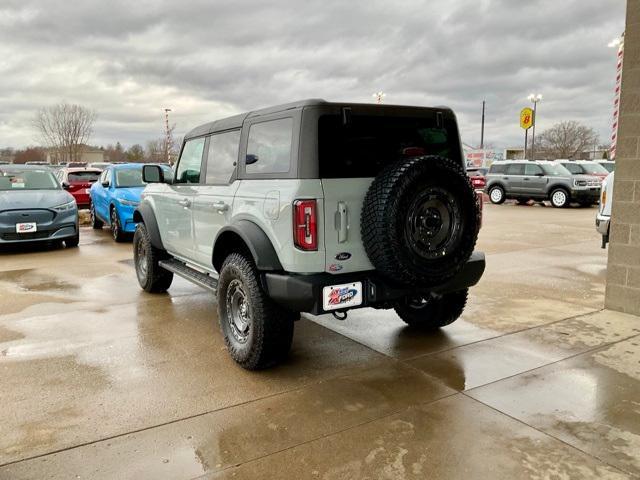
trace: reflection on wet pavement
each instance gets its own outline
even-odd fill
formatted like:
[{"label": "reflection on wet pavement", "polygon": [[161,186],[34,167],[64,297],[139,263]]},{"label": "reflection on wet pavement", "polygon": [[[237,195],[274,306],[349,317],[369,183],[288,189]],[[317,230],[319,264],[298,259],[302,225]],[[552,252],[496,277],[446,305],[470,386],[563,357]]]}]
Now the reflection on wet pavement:
[{"label": "reflection on wet pavement", "polygon": [[[131,245],[112,243],[107,232],[82,231],[80,249],[32,249],[0,253],[0,426],[0,479],[63,478],[121,479],[202,478],[630,478],[640,472],[640,319],[602,310],[606,256],[592,227],[593,209],[578,209],[571,217],[556,209],[488,206],[478,247],[488,252],[487,275],[472,292],[463,319],[436,333],[407,328],[392,311],[366,309],[353,311],[343,323],[330,316],[306,316],[297,324],[291,358],[278,368],[261,372],[244,372],[229,359],[220,335],[213,296],[177,278],[167,295],[148,295],[138,288],[131,262]],[[536,234],[521,232],[535,227]]]}]

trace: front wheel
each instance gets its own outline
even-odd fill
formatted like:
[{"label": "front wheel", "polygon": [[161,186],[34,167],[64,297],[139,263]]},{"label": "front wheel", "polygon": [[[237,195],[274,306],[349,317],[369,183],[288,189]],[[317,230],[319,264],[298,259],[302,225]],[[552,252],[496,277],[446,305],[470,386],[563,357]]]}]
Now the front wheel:
[{"label": "front wheel", "polygon": [[490,201],[494,204],[503,204],[506,199],[505,192],[503,188],[499,186],[495,186],[490,189],[489,192]]},{"label": "front wheel", "polygon": [[410,326],[418,328],[431,329],[436,329],[451,324],[460,317],[464,310],[468,296],[468,289],[464,289],[459,291],[445,294],[441,296],[413,297],[403,299],[397,302],[394,306],[396,312],[402,320]]},{"label": "front wheel", "polygon": [[79,233],[74,236],[66,239],[65,240],[65,246],[68,248],[74,248],[78,246],[79,242]]},{"label": "front wheel", "polygon": [[219,321],[226,345],[231,356],[239,365],[248,370],[262,369],[274,365],[287,357],[292,341],[296,314],[276,304],[262,289],[256,267],[252,261],[239,253],[232,253],[225,260],[221,268],[217,293]]},{"label": "front wheel", "polygon": [[146,292],[153,293],[165,292],[171,285],[173,278],[173,273],[164,269],[159,265],[159,261],[167,257],[166,252],[151,245],[151,239],[144,223],[139,223],[134,234],[133,242],[134,262],[137,278],[140,285]]},{"label": "front wheel", "polygon": [[563,189],[558,189],[554,190],[551,194],[550,199],[553,207],[558,208],[563,208],[569,205],[569,196],[567,192]]},{"label": "front wheel", "polygon": [[122,229],[116,208],[112,206],[110,214],[110,223],[111,223],[110,227],[113,239],[117,242],[124,242],[126,239],[126,233]]}]

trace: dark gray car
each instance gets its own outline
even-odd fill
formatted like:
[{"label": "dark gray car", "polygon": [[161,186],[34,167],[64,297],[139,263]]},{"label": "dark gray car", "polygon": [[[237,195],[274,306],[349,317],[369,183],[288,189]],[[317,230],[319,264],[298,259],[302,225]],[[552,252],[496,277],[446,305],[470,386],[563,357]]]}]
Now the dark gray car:
[{"label": "dark gray car", "polygon": [[597,203],[600,193],[601,180],[596,177],[585,175],[573,175],[564,167],[557,162],[545,161],[503,161],[494,163],[488,172],[486,190],[492,203],[501,204],[507,199],[515,199],[519,203],[523,204],[532,199],[540,201],[549,200],[554,207],[560,208],[568,206],[572,202],[577,202],[585,206]]},{"label": "dark gray car", "polygon": [[72,195],[63,189],[50,169],[42,166],[4,165],[0,167],[0,244],[14,243],[28,241],[57,241],[64,240],[67,247],[74,247],[78,245],[79,237],[77,205]]}]

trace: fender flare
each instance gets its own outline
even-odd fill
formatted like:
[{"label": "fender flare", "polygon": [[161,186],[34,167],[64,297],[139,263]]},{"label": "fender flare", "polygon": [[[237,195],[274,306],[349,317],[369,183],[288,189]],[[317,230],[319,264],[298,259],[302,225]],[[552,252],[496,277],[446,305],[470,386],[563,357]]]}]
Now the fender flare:
[{"label": "fender flare", "polygon": [[212,263],[215,269],[219,272],[224,259],[233,248],[237,246],[237,236],[241,239],[247,247],[253,259],[258,270],[267,271],[281,271],[283,268],[273,245],[264,231],[256,224],[248,220],[239,220],[233,224],[222,228],[218,233],[215,239],[212,257]]},{"label": "fender flare", "polygon": [[547,187],[546,194],[549,198],[554,190],[560,189],[564,190],[567,194],[570,200],[571,196],[571,189],[565,185],[560,183],[553,184]]},{"label": "fender flare", "polygon": [[164,250],[158,227],[156,218],[152,207],[146,203],[142,203],[135,209],[133,217],[134,222],[139,223],[141,222],[145,224],[147,230],[150,236],[151,244],[156,248]]}]

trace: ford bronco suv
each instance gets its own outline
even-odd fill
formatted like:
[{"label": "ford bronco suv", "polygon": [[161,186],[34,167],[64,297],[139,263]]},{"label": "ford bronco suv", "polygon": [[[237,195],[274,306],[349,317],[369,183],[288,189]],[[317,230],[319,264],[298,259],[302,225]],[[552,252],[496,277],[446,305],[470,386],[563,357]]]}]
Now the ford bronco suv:
[{"label": "ford bronco suv", "polygon": [[315,315],[330,313],[342,320],[349,309],[367,307],[393,309],[408,325],[435,328],[450,324],[460,316],[466,304],[468,288],[478,282],[486,266],[483,253],[473,252],[480,224],[480,206],[466,173],[455,115],[446,108],[330,103],[320,100],[309,100],[251,112],[202,125],[186,134],[172,180],[165,179],[160,166],[144,165],[143,178],[148,184],[133,217],[138,224],[133,243],[136,274],[142,288],[148,292],[166,292],[176,274],[216,293],[220,326],[231,357],[245,369],[270,367],[288,355],[295,321],[303,311]]}]

